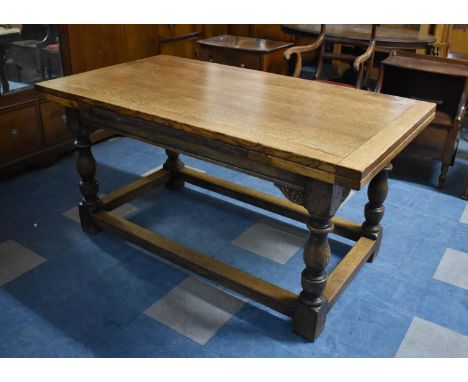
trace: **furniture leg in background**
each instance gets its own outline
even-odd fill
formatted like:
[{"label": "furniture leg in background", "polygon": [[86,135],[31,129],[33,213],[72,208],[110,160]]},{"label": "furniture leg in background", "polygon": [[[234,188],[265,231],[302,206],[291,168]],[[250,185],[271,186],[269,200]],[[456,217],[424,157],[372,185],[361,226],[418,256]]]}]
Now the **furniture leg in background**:
[{"label": "furniture leg in background", "polygon": [[180,170],[184,167],[184,163],[179,159],[179,153],[170,150],[165,150],[168,158],[162,167],[170,172],[170,180],[166,184],[166,188],[173,190],[177,190],[184,186],[184,181],[180,174]]},{"label": "furniture leg in background", "polygon": [[436,103],[436,112],[435,117],[431,124],[415,138],[411,145],[406,148],[404,152],[422,158],[441,160],[441,168],[438,180],[438,188],[443,190],[449,168],[454,162],[458,145],[461,122],[465,113],[468,94],[468,61],[455,59],[422,55],[400,51],[393,51],[382,63],[377,92]]}]

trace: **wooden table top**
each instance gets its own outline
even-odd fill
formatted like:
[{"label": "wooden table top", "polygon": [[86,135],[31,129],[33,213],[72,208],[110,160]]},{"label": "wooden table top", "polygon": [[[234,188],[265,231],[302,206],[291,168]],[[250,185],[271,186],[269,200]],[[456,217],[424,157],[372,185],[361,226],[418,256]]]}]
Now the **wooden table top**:
[{"label": "wooden table top", "polygon": [[259,152],[270,158],[268,164],[290,165],[291,171],[307,176],[314,168],[328,175],[327,182],[345,184],[358,189],[410,142],[434,117],[435,104],[364,91],[258,71],[164,55],[144,59],[39,83],[36,88],[68,107],[98,107],[163,125],[245,149],[253,159]]},{"label": "wooden table top", "polygon": [[[436,41],[435,37],[429,34],[426,34],[419,31],[406,28],[401,28],[383,25],[377,27],[376,44],[380,46],[409,48],[414,47],[426,47]],[[327,24],[327,36],[342,38],[347,38],[358,41],[368,41],[371,33],[371,24]],[[285,31],[295,34],[300,34],[317,36],[320,32],[320,24],[286,24],[282,26]]]},{"label": "wooden table top", "polygon": [[261,53],[266,53],[291,46],[294,43],[255,38],[230,35],[221,35],[197,41],[198,44],[215,47],[222,48],[240,50]]}]

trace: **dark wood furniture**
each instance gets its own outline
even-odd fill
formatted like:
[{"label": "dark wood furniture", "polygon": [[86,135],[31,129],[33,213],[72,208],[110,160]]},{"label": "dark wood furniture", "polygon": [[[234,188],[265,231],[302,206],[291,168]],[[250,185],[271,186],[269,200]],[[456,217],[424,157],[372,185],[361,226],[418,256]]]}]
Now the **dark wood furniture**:
[{"label": "dark wood furniture", "polygon": [[436,116],[432,124],[425,129],[408,148],[407,152],[423,157],[441,160],[442,162],[438,187],[443,189],[449,166],[453,164],[458,143],[458,134],[465,111],[468,94],[468,61],[423,55],[401,51],[393,51],[388,58],[383,61],[378,85],[376,90],[382,93],[417,99],[428,100],[437,104]]},{"label": "dark wood furniture", "polygon": [[8,93],[0,97],[0,175],[5,175],[31,165],[38,165],[45,166],[51,164],[61,152],[73,149],[73,136],[66,127],[65,108],[55,103],[49,102],[39,93],[30,88],[22,91]]},{"label": "dark wood furniture", "polygon": [[[39,93],[29,86],[20,89],[3,93],[0,97],[0,176],[4,176],[30,166],[49,166],[60,154],[74,149],[74,138],[68,129],[65,108],[55,103],[48,101]],[[47,44],[41,44],[37,47],[37,42],[23,44],[15,41],[15,47],[22,51],[32,50],[32,67],[37,67],[41,75],[52,74],[52,65],[55,65],[54,73],[58,73],[62,70],[61,53],[68,55],[67,48],[67,34],[59,35],[61,43],[56,46],[52,59],[44,49],[53,49],[49,43],[56,39],[57,33],[48,33],[49,37],[55,34],[54,38],[46,39]],[[16,28],[17,33],[13,41],[20,40],[24,37],[32,40],[27,28]],[[101,132],[96,132],[93,136],[93,140],[98,140],[107,136]],[[70,73],[70,66],[64,66],[65,73]],[[55,25],[44,30],[57,30]]]},{"label": "dark wood furniture", "polygon": [[286,48],[292,45],[292,43],[255,38],[229,35],[221,35],[197,41],[199,46],[198,56],[200,60],[264,71],[282,74],[287,74],[287,63],[283,54]]},{"label": "dark wood furniture", "polygon": [[[316,40],[310,45],[292,47],[285,51],[285,57],[289,60],[294,54],[295,62],[293,77],[299,77],[302,66],[302,54],[306,54],[319,49],[318,59],[316,69],[314,75],[314,79],[320,81],[325,60],[341,60],[352,64],[352,68],[356,73],[356,77],[354,86],[359,90],[368,80],[368,75],[373,65],[373,61],[375,49],[377,25],[372,25],[371,32],[367,37],[367,40],[362,37],[362,40],[354,40],[350,41],[346,38],[339,38],[333,35],[329,35],[328,30],[328,26],[322,23],[320,34]],[[326,43],[345,43],[364,50],[364,52],[358,56],[349,53],[333,52],[326,52]],[[325,81],[339,85],[350,85],[336,81]]]},{"label": "dark wood furniture", "polygon": [[[434,36],[422,32],[404,28],[399,28],[381,25],[376,38],[376,46],[394,49],[407,49],[412,50],[420,48],[428,48],[437,41]],[[329,38],[336,38],[340,40],[347,39],[349,43],[356,42],[367,42],[371,33],[371,24],[343,24],[341,25],[327,25],[327,34]],[[320,35],[321,26],[318,24],[282,24],[283,30],[296,36],[317,37]]]},{"label": "dark wood furniture", "polygon": [[40,24],[36,24],[32,25],[23,25],[21,32],[21,38],[11,43],[9,47],[10,54],[15,64],[18,75],[19,81],[22,82],[22,73],[28,69],[32,69],[39,75],[42,80],[46,80],[46,71],[47,73],[45,54],[44,49],[50,45],[58,43],[58,28],[56,25]]},{"label": "dark wood furniture", "polygon": [[[62,152],[73,149],[73,136],[66,127],[65,108],[55,103],[47,101],[41,94],[28,87],[12,91],[8,86],[3,86],[4,91],[0,98],[0,175],[6,175],[28,166],[35,165],[45,166],[51,164],[56,157]],[[38,71],[39,77],[41,71],[47,71],[41,53],[42,46],[37,46],[37,41],[24,43],[24,38],[29,38],[28,28],[17,26],[15,30],[14,37],[9,40],[9,54],[12,54],[11,50],[17,48],[21,51],[29,52],[31,49],[31,55],[25,54],[31,58],[30,66]],[[15,65],[19,63],[12,61]]]},{"label": "dark wood furniture", "polygon": [[[259,71],[162,55],[154,57],[36,84],[37,89],[69,109],[70,127],[76,137],[80,183],[83,199],[79,205],[81,224],[84,231],[92,235],[104,230],[120,235],[162,257],[245,295],[293,318],[294,332],[310,340],[315,340],[323,329],[327,313],[361,266],[377,255],[382,236],[381,220],[384,212],[383,204],[387,193],[387,177],[391,161],[434,117],[435,104],[361,91]],[[111,213],[113,209],[139,195],[162,184],[173,190],[181,188],[186,181],[307,223],[310,235],[304,250],[305,268],[301,276],[302,292],[298,295],[191,249]],[[168,157],[162,169],[155,172],[103,197],[98,197],[98,183],[95,178],[96,166],[91,150],[89,135],[95,128],[104,126],[116,133],[139,139],[166,148]],[[185,167],[179,157],[180,152],[274,182],[289,201],[238,185]],[[333,217],[352,188],[359,189],[369,182],[368,201],[365,207],[365,223],[360,224]],[[329,276],[324,272],[331,255],[327,235],[332,232],[357,242]],[[141,86],[135,87],[132,81],[137,81]]]}]

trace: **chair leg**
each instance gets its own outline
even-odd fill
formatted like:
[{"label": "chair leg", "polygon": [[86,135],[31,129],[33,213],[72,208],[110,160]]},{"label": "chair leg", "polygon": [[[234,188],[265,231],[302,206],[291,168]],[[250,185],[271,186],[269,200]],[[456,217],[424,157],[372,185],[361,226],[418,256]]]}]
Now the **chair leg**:
[{"label": "chair leg", "polygon": [[442,190],[444,187],[447,174],[449,166],[449,164],[443,163],[442,162],[439,178],[438,188]]},{"label": "chair leg", "polygon": [[465,187],[464,192],[462,196],[463,199],[468,200],[468,178],[465,184]]}]

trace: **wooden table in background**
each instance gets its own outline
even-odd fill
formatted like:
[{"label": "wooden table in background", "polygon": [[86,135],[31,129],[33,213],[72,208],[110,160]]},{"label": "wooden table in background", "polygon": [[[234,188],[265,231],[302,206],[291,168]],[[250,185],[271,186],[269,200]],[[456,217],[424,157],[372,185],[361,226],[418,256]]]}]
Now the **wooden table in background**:
[{"label": "wooden table in background", "polygon": [[[293,318],[294,332],[314,342],[323,329],[327,312],[362,265],[377,255],[382,237],[381,221],[387,192],[387,177],[391,161],[434,117],[435,104],[373,93],[253,70],[162,55],[40,83],[35,87],[69,109],[70,127],[76,136],[81,191],[84,197],[79,205],[81,225],[86,233],[95,234],[102,230],[117,234],[164,258],[247,296]],[[162,184],[173,190],[183,187],[185,181],[306,223],[310,233],[304,251],[305,268],[298,278],[303,288],[299,295],[193,250],[111,213],[118,206]],[[95,178],[96,166],[91,150],[90,133],[100,127],[165,148],[168,156],[163,168],[103,197],[98,198],[98,183]],[[179,158],[180,152],[273,182],[288,200],[244,187],[186,167]],[[369,182],[368,201],[364,209],[365,219],[363,225],[333,216],[352,189],[359,189]],[[331,254],[327,235],[332,232],[357,242],[329,276],[324,272]]]},{"label": "wooden table in background", "polygon": [[[410,29],[406,28],[399,28],[382,25],[377,29],[376,43],[377,47],[382,47],[390,49],[411,49],[428,48],[437,41],[434,36]],[[331,24],[327,26],[327,34],[330,38],[337,37],[341,40],[347,38],[351,41],[368,41],[371,33],[371,24],[341,24],[333,25]],[[286,32],[294,35],[308,37],[317,37],[320,33],[320,24],[283,24],[282,29]]]},{"label": "wooden table in background", "polygon": [[222,35],[196,41],[199,45],[199,53],[198,55],[200,60],[264,71],[280,74],[286,74],[288,65],[284,55],[284,51],[293,44],[289,42],[276,41],[256,38],[228,35]]}]

